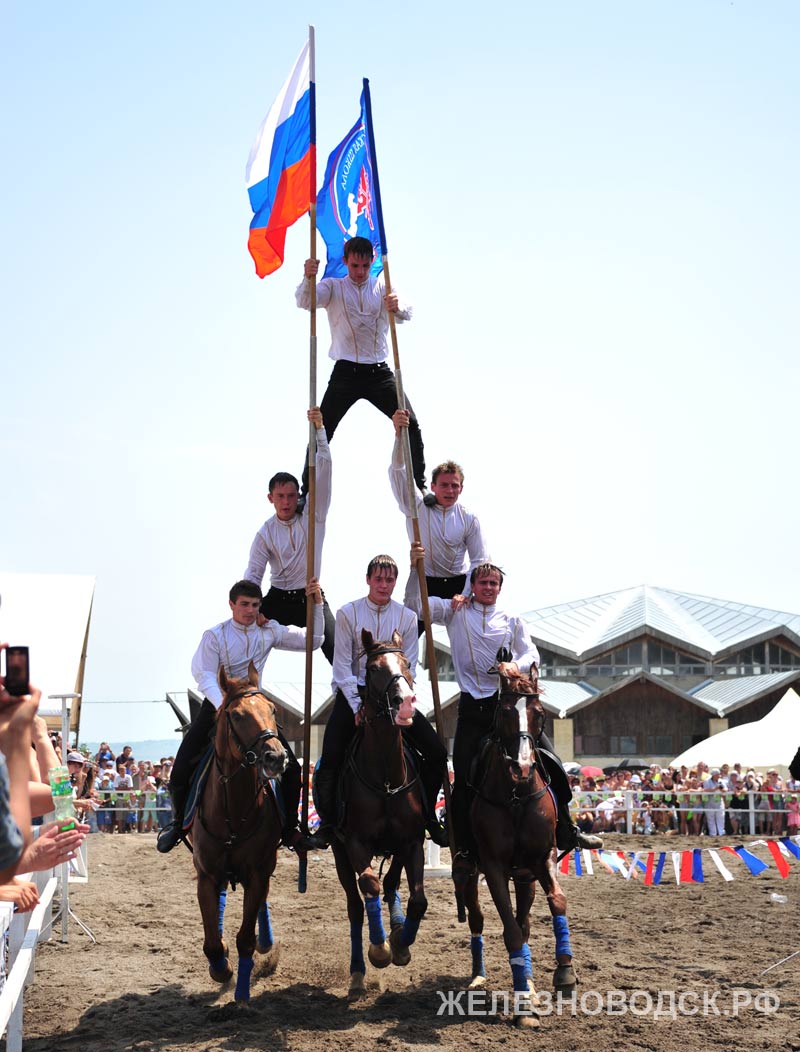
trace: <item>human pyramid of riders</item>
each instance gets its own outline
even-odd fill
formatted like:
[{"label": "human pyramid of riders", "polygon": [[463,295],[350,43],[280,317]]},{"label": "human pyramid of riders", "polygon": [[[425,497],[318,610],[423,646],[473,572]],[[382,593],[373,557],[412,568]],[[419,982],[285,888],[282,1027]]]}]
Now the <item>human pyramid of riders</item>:
[{"label": "human pyramid of riders", "polygon": [[[412,673],[416,671],[422,607],[417,570],[413,564],[403,605],[392,598],[398,577],[398,564],[386,554],[375,555],[366,568],[367,594],[341,607],[334,620],[318,581],[331,488],[330,440],[348,410],[364,397],[393,421],[396,437],[389,473],[392,491],[407,520],[412,563],[423,559],[432,622],[446,626],[460,695],[453,751],[454,781],[452,803],[457,866],[472,867],[474,852],[469,826],[469,769],[482,739],[491,731],[498,697],[499,671],[529,673],[539,665],[539,655],[522,619],[497,606],[504,575],[491,559],[478,518],[460,503],[464,477],[461,467],[450,459],[434,468],[427,491],[422,436],[412,408],[398,409],[395,376],[387,364],[389,313],[400,323],[411,318],[411,309],[400,305],[396,292],[386,293],[383,279],[370,276],[374,249],[369,240],[355,236],[344,245],[345,278],[324,278],[316,284],[316,305],[327,310],[332,340],[330,356],[335,362],[321,406],[307,412],[316,429],[315,576],[307,582],[308,470],[303,473],[302,488],[294,476],[282,471],[270,478],[268,499],[275,511],[254,536],[245,576],[229,590],[231,618],[205,631],[192,661],[192,672],[204,701],[175,758],[170,784],[174,819],[159,835],[158,850],[167,853],[180,841],[193,772],[207,748],[223,696],[217,677],[222,664],[228,677],[245,677],[252,660],[260,679],[271,649],[306,650],[306,596],[314,596],[313,643],[332,665],[334,705],[326,725],[315,787],[315,802],[322,824],[315,835],[302,834],[297,821],[301,782],[300,767],[283,735],[281,741],[291,759],[282,779],[286,819],[282,834],[283,844],[300,852],[329,846],[338,822],[337,785],[349,744],[356,732],[365,685],[366,656],[360,640],[363,628],[382,641],[399,632]],[[403,734],[418,756],[428,835],[444,847],[449,839],[434,809],[447,769],[447,752],[432,725],[417,711]],[[538,744],[559,803],[556,837],[559,850],[602,847],[601,838],[579,831],[569,815],[570,785],[550,742],[543,733]],[[422,544],[415,544],[402,434],[408,434]],[[296,296],[297,306],[308,311],[319,261],[308,258]],[[510,651],[513,661],[497,665],[501,647]],[[271,584],[265,597],[260,588],[268,565]]]}]

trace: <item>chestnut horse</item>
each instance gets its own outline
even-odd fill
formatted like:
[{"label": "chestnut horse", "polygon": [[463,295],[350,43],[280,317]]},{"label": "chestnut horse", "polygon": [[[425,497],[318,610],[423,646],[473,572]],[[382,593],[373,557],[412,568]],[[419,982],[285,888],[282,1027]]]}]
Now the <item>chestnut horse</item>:
[{"label": "chestnut horse", "polygon": [[[536,678],[507,670],[499,664],[500,688],[492,734],[485,740],[473,777],[474,798],[469,811],[479,868],[483,873],[503,925],[503,936],[512,971],[514,990],[513,1021],[521,1027],[539,1026],[529,947],[530,915],[537,880],[546,893],[556,939],[556,965],[553,988],[569,994],[576,984],[566,913],[566,900],[557,878],[555,837],[556,807],[541,760],[537,757],[536,743],[544,725],[545,714],[539,700]],[[478,869],[474,867],[467,875],[454,869],[457,900],[463,895],[470,924],[472,960],[472,989],[485,984],[482,935],[484,918],[478,900]],[[512,907],[508,881],[514,882],[516,910]],[[510,655],[501,651],[497,661],[509,660]]]},{"label": "chestnut horse", "polygon": [[259,929],[258,950],[267,954],[273,946],[267,901],[270,877],[274,873],[282,823],[268,780],[280,777],[289,759],[277,735],[274,705],[259,687],[257,671],[251,661],[247,679],[228,678],[220,666],[219,683],[225,696],[217,715],[214,744],[214,760],[192,828],[193,859],[197,873],[197,892],[204,928],[203,951],[208,960],[210,977],[221,984],[233,977],[226,946],[221,934],[227,882],[244,885],[243,917],[236,939],[238,962],[235,1001],[248,1001],[258,918]]},{"label": "chestnut horse", "polygon": [[[365,966],[362,941],[363,922],[366,903],[370,944],[367,957],[374,966],[381,969],[391,964],[406,966],[410,960],[410,949],[428,904],[424,891],[424,846],[425,826],[419,780],[406,761],[401,728],[412,723],[415,696],[409,666],[402,649],[402,637],[395,631],[390,642],[375,641],[366,629],[361,638],[367,655],[365,693],[360,720],[362,730],[349,753],[342,781],[346,812],[340,836],[331,842],[338,875],[346,894],[351,940],[349,999],[355,999],[365,992]],[[391,933],[387,944],[381,910],[380,881],[372,866],[373,857],[393,856],[383,884],[384,900],[388,904]],[[402,911],[398,888],[403,868],[410,886],[406,917]]]}]

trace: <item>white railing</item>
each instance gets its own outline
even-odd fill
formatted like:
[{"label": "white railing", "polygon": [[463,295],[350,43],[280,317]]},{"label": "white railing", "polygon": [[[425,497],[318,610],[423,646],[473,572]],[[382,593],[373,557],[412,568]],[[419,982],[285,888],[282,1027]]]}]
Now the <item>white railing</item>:
[{"label": "white railing", "polygon": [[23,990],[33,979],[35,952],[41,929],[48,922],[53,895],[58,883],[56,877],[50,876],[40,894],[40,901],[31,913],[14,914],[8,930],[9,969],[0,996],[0,1034],[7,1030],[6,1047],[7,1052],[20,1052],[22,1047],[23,1003]]}]

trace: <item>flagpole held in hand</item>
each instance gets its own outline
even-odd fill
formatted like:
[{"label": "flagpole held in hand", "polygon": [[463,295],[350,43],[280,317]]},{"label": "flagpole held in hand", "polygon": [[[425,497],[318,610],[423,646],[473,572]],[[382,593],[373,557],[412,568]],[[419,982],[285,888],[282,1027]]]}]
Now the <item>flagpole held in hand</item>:
[{"label": "flagpole held in hand", "polygon": [[[379,175],[375,149],[370,95],[368,78],[363,79],[363,101],[366,118],[367,141],[372,167],[374,183],[374,196],[380,237],[385,289],[387,299],[392,292],[380,190]],[[424,568],[424,561],[420,559],[416,563],[419,582],[423,620],[425,628],[426,647],[437,734],[445,747],[437,668],[435,659],[428,592]],[[414,542],[419,545],[421,541],[408,429],[403,427],[401,440],[405,465]],[[398,408],[406,410],[394,311],[388,310]],[[451,858],[455,858],[454,824],[452,818],[451,792],[449,778],[445,772],[443,783]],[[458,899],[458,920],[464,922],[466,918],[463,902]]]}]

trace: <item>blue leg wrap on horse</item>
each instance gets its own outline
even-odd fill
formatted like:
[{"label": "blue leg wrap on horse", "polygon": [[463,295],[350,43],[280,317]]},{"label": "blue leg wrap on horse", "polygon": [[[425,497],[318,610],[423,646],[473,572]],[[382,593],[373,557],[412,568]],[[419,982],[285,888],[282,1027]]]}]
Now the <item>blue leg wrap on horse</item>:
[{"label": "blue leg wrap on horse", "polygon": [[224,915],[226,906],[227,892],[224,888],[219,894],[218,913],[218,926],[219,934],[222,935],[224,926]]},{"label": "blue leg wrap on horse", "polygon": [[509,960],[511,967],[513,979],[513,989],[518,992],[528,991],[526,971],[526,963],[525,958],[522,950],[509,952]]},{"label": "blue leg wrap on horse", "polygon": [[366,970],[363,951],[362,934],[362,924],[355,922],[351,924],[350,933],[351,946],[350,973],[359,972],[364,975]]},{"label": "blue leg wrap on horse", "polygon": [[565,955],[572,956],[572,951],[567,917],[563,915],[552,918],[554,932],[556,939],[556,956]]},{"label": "blue leg wrap on horse", "polygon": [[421,916],[409,914],[404,921],[402,931],[400,938],[401,945],[405,946],[409,946],[413,944],[417,935],[421,920]]},{"label": "blue leg wrap on horse", "polygon": [[266,901],[261,907],[257,916],[258,932],[258,945],[261,949],[270,948],[273,944],[273,935],[268,904]]},{"label": "blue leg wrap on horse", "polygon": [[374,945],[379,945],[385,942],[386,937],[382,918],[380,897],[367,897],[365,900],[369,930],[369,935],[370,943]]},{"label": "blue leg wrap on horse", "polygon": [[532,966],[530,949],[527,943],[524,943],[521,949],[522,955],[525,961],[525,971],[526,977],[532,981],[533,978],[532,973]]},{"label": "blue leg wrap on horse", "polygon": [[484,962],[483,943],[483,939],[482,935],[472,935],[470,941],[470,945],[472,960],[472,978],[486,975]]},{"label": "blue leg wrap on horse", "polygon": [[254,961],[252,957],[240,957],[238,961],[237,979],[234,997],[237,1000],[249,1000],[250,994],[250,976],[254,965]]},{"label": "blue leg wrap on horse", "polygon": [[396,890],[393,901],[389,903],[390,919],[391,926],[402,925],[405,920],[405,915],[403,911],[399,894]]}]

